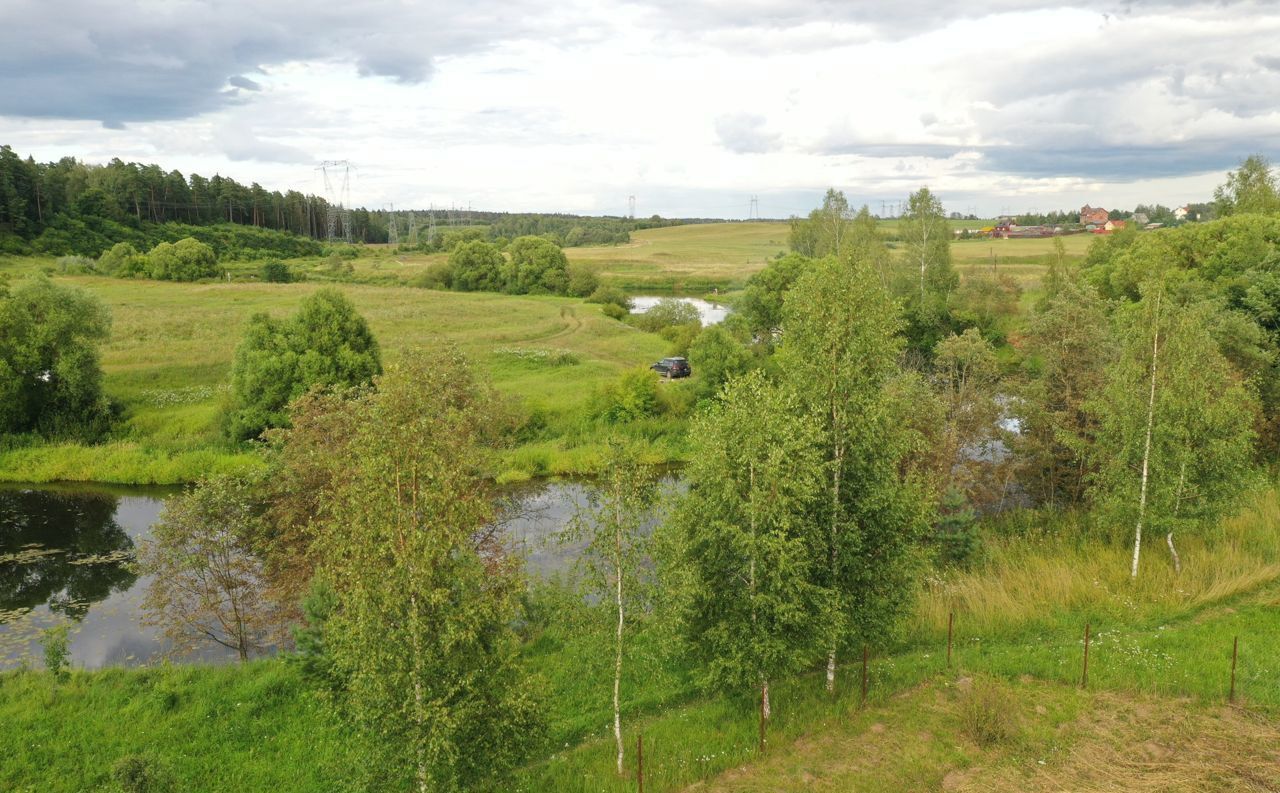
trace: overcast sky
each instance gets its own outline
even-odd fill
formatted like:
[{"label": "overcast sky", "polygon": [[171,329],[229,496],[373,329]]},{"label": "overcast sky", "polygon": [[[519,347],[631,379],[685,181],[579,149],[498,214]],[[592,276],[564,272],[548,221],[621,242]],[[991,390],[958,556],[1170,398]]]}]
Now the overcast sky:
[{"label": "overcast sky", "polygon": [[344,158],[357,166],[350,188],[353,204],[407,208],[469,204],[484,209],[624,214],[630,194],[640,215],[746,217],[753,194],[766,218],[806,212],[831,185],[874,211],[927,183],[950,210],[985,214],[1097,205],[1112,207],[1206,199],[1230,168],[1249,153],[1280,154],[1280,2],[1184,1],[896,0],[892,1],[654,0],[626,3],[567,0],[424,2],[405,0],[291,3],[259,0],[0,0],[0,141],[44,161],[69,154],[94,163],[118,157],[287,189],[324,192],[315,165]]}]

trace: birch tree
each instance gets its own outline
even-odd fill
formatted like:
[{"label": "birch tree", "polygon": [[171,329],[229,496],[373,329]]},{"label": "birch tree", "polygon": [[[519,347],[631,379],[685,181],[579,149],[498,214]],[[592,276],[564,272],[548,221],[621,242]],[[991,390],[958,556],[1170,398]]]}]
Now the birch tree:
[{"label": "birch tree", "polygon": [[617,773],[623,775],[625,755],[621,719],[621,692],[624,668],[625,634],[628,618],[638,599],[637,591],[648,554],[648,535],[657,498],[657,482],[651,470],[641,464],[636,450],[618,441],[611,441],[603,463],[603,473],[588,493],[588,504],[575,515],[568,532],[570,537],[585,542],[583,560],[596,593],[612,602],[614,614],[613,650],[614,658],[612,701]]},{"label": "birch tree", "polygon": [[938,340],[948,331],[950,324],[948,296],[960,283],[952,265],[951,250],[952,235],[940,201],[926,186],[909,196],[907,209],[899,227],[905,246],[903,261],[916,282],[913,287],[908,287],[910,280],[900,286],[907,305],[908,337],[914,349],[927,356]]},{"label": "birch tree", "polygon": [[898,473],[908,448],[903,430],[893,423],[888,384],[897,372],[897,357],[902,348],[900,315],[870,262],[845,263],[827,259],[799,278],[786,303],[781,365],[807,416],[817,428],[817,453],[823,466],[819,497],[810,512],[822,529],[817,537],[821,562],[813,580],[829,595],[826,687],[834,691],[838,652],[862,643],[874,630],[891,622],[906,599],[909,549],[922,527],[924,504],[921,489]]},{"label": "birch tree", "polygon": [[481,540],[493,509],[481,477],[485,458],[482,443],[496,420],[491,392],[476,381],[466,360],[450,348],[433,355],[410,352],[371,389],[345,402],[315,403],[350,412],[352,420],[338,423],[351,433],[331,454],[347,474],[331,483],[313,549],[318,575],[332,583],[337,605],[325,626],[325,639],[340,675],[348,681],[343,710],[382,752],[369,767],[384,775],[373,786],[389,788],[410,782],[419,791],[460,789],[501,773],[520,760],[529,741],[537,739],[541,718],[515,660],[512,627],[521,583],[514,566]]},{"label": "birch tree", "polygon": [[799,671],[822,643],[828,597],[813,581],[813,525],[809,517],[821,475],[815,426],[803,417],[797,397],[767,382],[757,370],[735,380],[725,388],[718,403],[694,426],[695,451],[686,476],[691,490],[674,511],[685,551],[690,591],[684,623],[691,652],[700,663],[703,685],[724,690],[758,690],[764,719],[771,717],[770,680]]},{"label": "birch tree", "polygon": [[1138,576],[1144,531],[1163,530],[1175,571],[1182,569],[1174,538],[1178,526],[1189,527],[1217,519],[1235,504],[1249,473],[1256,402],[1210,335],[1215,307],[1209,304],[1181,305],[1158,277],[1144,284],[1142,301],[1119,315],[1116,335],[1127,340],[1119,359],[1107,371],[1105,388],[1092,407],[1100,418],[1098,451],[1100,468],[1094,492],[1107,513],[1134,526],[1130,578]]}]

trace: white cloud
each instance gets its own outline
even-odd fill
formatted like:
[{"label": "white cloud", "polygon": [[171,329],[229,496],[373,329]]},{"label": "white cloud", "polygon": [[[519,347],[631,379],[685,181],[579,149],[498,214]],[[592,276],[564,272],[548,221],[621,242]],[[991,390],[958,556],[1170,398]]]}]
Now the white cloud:
[{"label": "white cloud", "polygon": [[128,10],[85,0],[10,0],[0,17],[0,140],[44,160],[70,154],[99,162],[115,156],[289,189],[321,189],[312,165],[322,159],[350,159],[359,166],[352,199],[371,206],[466,205],[495,209],[622,212],[633,193],[643,213],[745,216],[748,195],[758,194],[766,216],[805,212],[831,184],[874,209],[927,182],[954,209],[1001,209],[1158,201],[1168,204],[1208,196],[1224,170],[1255,149],[1274,155],[1280,147],[1280,14],[1273,2],[1135,2],[998,0],[979,6],[917,0],[885,4],[759,0],[527,3],[410,4],[385,0],[359,5],[319,2],[305,14],[245,0],[183,0]]}]

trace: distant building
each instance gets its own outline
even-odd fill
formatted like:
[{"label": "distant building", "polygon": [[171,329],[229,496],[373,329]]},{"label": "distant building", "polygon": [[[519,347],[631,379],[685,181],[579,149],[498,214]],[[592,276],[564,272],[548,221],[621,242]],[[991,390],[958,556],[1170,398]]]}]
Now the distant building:
[{"label": "distant building", "polygon": [[1151,222],[1147,214],[1139,212],[1136,212],[1132,215],[1131,220],[1135,225],[1144,226]]},{"label": "distant building", "polygon": [[1190,213],[1188,206],[1182,206],[1173,210],[1173,214],[1176,220],[1181,221],[1185,221]]},{"label": "distant building", "polygon": [[1109,219],[1109,212],[1103,208],[1095,208],[1086,204],[1080,211],[1080,223],[1085,224],[1104,225]]},{"label": "distant building", "polygon": [[1123,230],[1127,225],[1125,221],[1117,220],[1109,220],[1103,225],[1103,229],[1108,232]]}]

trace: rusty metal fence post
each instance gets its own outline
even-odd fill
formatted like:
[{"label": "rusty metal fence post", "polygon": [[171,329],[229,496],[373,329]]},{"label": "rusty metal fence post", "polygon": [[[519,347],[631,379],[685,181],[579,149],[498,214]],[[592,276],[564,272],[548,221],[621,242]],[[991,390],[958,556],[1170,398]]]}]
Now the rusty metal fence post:
[{"label": "rusty metal fence post", "polygon": [[1081,682],[1081,688],[1087,687],[1088,679],[1088,669],[1090,638],[1090,624],[1086,623],[1084,635],[1084,644],[1083,667]]}]

